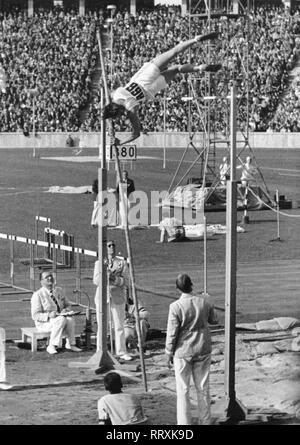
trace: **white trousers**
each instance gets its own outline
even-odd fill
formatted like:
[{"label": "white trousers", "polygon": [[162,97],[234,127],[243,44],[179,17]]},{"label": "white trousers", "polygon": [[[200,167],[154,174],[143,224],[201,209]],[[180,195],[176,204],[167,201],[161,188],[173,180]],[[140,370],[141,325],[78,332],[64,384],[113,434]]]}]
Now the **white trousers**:
[{"label": "white trousers", "polygon": [[125,304],[115,304],[111,300],[111,311],[112,319],[114,327],[115,335],[115,345],[116,355],[119,356],[123,355],[127,353],[125,338],[124,326],[125,316]]},{"label": "white trousers", "polygon": [[5,355],[5,351],[4,350],[0,350],[0,382],[5,382],[6,380],[6,366],[5,362],[6,360]]},{"label": "white trousers", "polygon": [[[114,304],[111,300],[108,306],[108,311],[110,306],[112,321],[114,329],[115,345],[115,350],[117,357],[126,354],[127,352],[125,337],[124,325],[125,317],[125,304]],[[97,301],[95,298],[96,314],[97,321],[98,327],[100,322],[99,315],[99,306]],[[101,349],[100,348],[98,336],[97,337],[97,350]],[[107,328],[109,332],[109,325],[110,321],[109,312],[108,314],[108,324]]]},{"label": "white trousers", "polygon": [[2,328],[0,328],[0,382],[5,382],[6,380],[6,365],[5,363],[6,359],[5,355],[6,343],[5,344],[6,340],[5,330]]},{"label": "white trousers", "polygon": [[60,347],[62,346],[62,336],[66,334],[67,340],[67,345],[76,345],[75,334],[75,321],[73,317],[58,316],[54,318],[49,319],[49,321],[45,322],[36,322],[36,326],[38,330],[43,331],[47,331],[51,332],[49,342],[49,346],[53,346]]},{"label": "white trousers", "polygon": [[174,364],[177,398],[177,425],[191,425],[192,423],[190,395],[190,386],[191,376],[193,379],[197,396],[199,423],[201,425],[209,425],[211,422],[209,383],[209,375],[211,358],[210,354],[189,361],[185,359],[174,357]]}]

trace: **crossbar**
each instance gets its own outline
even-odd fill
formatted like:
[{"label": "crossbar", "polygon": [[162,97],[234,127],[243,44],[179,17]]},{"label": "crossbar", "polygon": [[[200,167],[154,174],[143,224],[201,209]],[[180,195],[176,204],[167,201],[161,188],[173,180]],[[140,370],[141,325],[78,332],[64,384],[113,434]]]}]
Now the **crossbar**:
[{"label": "crossbar", "polygon": [[40,221],[49,223],[51,222],[51,218],[41,216],[37,215],[36,214],[35,219],[36,221]]},{"label": "crossbar", "polygon": [[[44,241],[35,240],[30,238],[0,233],[0,239],[3,239],[16,241],[21,242],[26,244],[42,246],[46,247],[49,246],[49,243],[48,243]],[[70,252],[78,253],[93,257],[97,257],[97,252],[95,251],[90,250],[77,247],[67,246],[55,243],[50,243],[50,248],[51,247],[54,248],[58,250],[62,250]]]},{"label": "crossbar", "polygon": [[59,230],[48,227],[45,227],[44,230],[47,233],[53,234],[57,236],[62,236],[67,232],[63,231],[59,231]]}]

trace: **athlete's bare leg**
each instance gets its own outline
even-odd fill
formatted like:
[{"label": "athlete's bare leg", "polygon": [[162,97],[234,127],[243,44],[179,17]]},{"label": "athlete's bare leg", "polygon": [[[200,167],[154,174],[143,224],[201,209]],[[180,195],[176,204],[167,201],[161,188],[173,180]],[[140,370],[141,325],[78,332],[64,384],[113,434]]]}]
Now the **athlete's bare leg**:
[{"label": "athlete's bare leg", "polygon": [[171,60],[172,59],[182,52],[186,51],[188,49],[193,45],[202,41],[210,40],[214,39],[218,37],[218,33],[214,32],[201,36],[196,36],[195,38],[185,41],[181,42],[171,49],[153,59],[152,62],[162,71],[164,71]]},{"label": "athlete's bare leg", "polygon": [[177,65],[173,66],[166,70],[161,72],[161,74],[165,79],[167,83],[168,83],[174,79],[177,74],[182,73],[180,74],[195,72],[216,72],[222,68],[222,64],[203,64],[199,65],[189,64],[186,64],[182,65]]}]

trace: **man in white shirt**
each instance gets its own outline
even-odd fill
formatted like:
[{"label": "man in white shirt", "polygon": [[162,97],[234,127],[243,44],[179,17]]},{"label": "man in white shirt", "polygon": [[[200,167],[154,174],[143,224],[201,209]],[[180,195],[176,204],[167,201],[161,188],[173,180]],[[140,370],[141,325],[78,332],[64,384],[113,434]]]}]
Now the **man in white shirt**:
[{"label": "man in white shirt", "polygon": [[255,178],[258,172],[257,168],[253,166],[252,162],[252,158],[248,155],[246,158],[245,164],[237,166],[237,169],[242,169],[241,180],[242,185],[246,187],[251,183],[255,182]]},{"label": "man in white shirt", "polygon": [[224,158],[223,156],[223,161],[220,165],[219,167],[220,179],[221,184],[224,186],[226,185],[226,181],[228,177],[229,179],[230,166],[227,156],[225,156]]}]

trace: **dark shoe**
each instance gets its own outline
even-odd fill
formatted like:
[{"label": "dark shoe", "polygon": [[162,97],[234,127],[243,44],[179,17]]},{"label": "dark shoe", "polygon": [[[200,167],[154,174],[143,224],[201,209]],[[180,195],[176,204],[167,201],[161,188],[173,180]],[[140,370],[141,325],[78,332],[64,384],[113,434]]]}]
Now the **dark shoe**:
[{"label": "dark shoe", "polygon": [[207,34],[199,36],[196,36],[195,39],[198,42],[202,42],[208,40],[213,40],[217,38],[218,38],[219,34],[218,32],[212,32]]},{"label": "dark shoe", "polygon": [[222,65],[220,64],[208,64],[204,70],[204,71],[209,72],[214,72],[212,73],[219,71],[222,67]]}]

